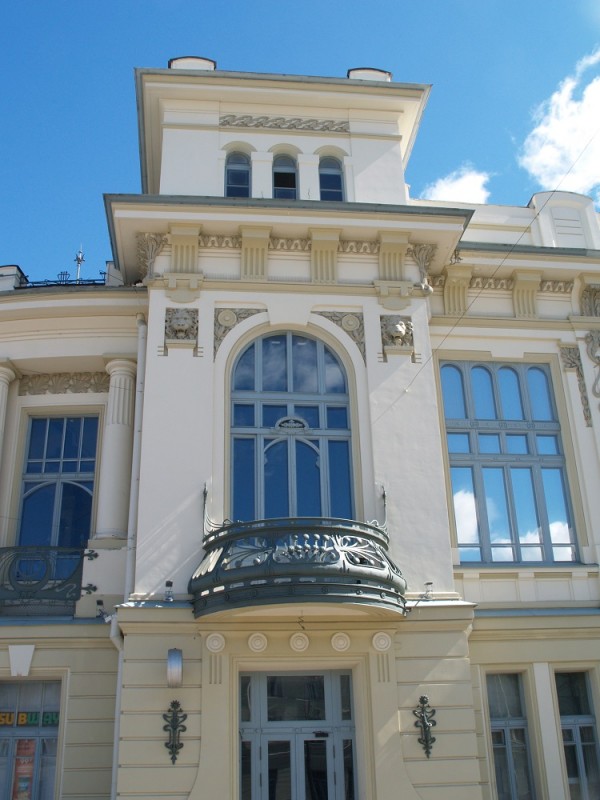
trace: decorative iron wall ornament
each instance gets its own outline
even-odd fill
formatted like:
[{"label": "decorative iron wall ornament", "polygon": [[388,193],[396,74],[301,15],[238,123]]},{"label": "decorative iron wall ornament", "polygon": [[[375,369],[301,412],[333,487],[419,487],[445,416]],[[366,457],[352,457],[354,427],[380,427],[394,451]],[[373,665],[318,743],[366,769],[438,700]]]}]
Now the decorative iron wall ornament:
[{"label": "decorative iron wall ornament", "polygon": [[267,128],[271,129],[345,132],[349,132],[349,122],[336,120],[320,120],[312,118],[293,118],[228,114],[220,117],[220,127],[249,128]]},{"label": "decorative iron wall ornament", "polygon": [[576,373],[583,411],[584,418],[587,426],[591,428],[592,424],[591,413],[584,376],[580,352],[578,346],[564,345],[560,345],[560,352],[564,370],[572,370]]},{"label": "decorative iron wall ornament", "polygon": [[138,263],[141,277],[153,277],[154,271],[154,264],[156,259],[168,241],[168,237],[164,234],[156,233],[139,233],[137,236],[137,249]]},{"label": "decorative iron wall ornament", "polygon": [[167,724],[163,726],[163,730],[168,733],[168,739],[165,745],[169,752],[172,764],[175,764],[179,753],[184,745],[180,740],[181,734],[187,730],[186,726],[183,724],[187,718],[187,714],[182,712],[180,703],[177,701],[172,701],[168,712],[162,715],[164,720]]},{"label": "decorative iron wall ornament", "polygon": [[217,353],[220,346],[226,335],[238,324],[244,320],[258,313],[261,313],[261,309],[237,308],[223,308],[221,309],[215,309],[214,316],[214,347],[213,358],[216,358]]},{"label": "decorative iron wall ornament", "polygon": [[331,321],[347,333],[358,348],[363,358],[363,360],[366,364],[366,354],[364,336],[364,318],[362,313],[351,313],[320,311],[315,312],[315,313]]},{"label": "decorative iron wall ornament", "polygon": [[19,396],[32,395],[80,393],[105,393],[109,391],[110,378],[107,372],[83,372],[79,373],[65,373],[26,375],[21,377],[19,385]]},{"label": "decorative iron wall ornament", "polygon": [[431,730],[437,723],[433,718],[437,712],[429,706],[429,697],[423,694],[419,699],[419,704],[413,713],[417,718],[417,721],[413,724],[421,730],[421,735],[418,739],[419,744],[423,746],[427,758],[430,758],[432,747],[436,740],[432,735]]},{"label": "decorative iron wall ornament", "polygon": [[594,383],[592,387],[592,392],[595,397],[600,397],[600,330],[593,330],[588,333],[585,338],[587,351],[589,357],[595,364],[598,370]]},{"label": "decorative iron wall ornament", "polygon": [[600,317],[600,284],[594,283],[586,286],[583,290],[581,296],[581,313],[583,316],[596,317]]}]

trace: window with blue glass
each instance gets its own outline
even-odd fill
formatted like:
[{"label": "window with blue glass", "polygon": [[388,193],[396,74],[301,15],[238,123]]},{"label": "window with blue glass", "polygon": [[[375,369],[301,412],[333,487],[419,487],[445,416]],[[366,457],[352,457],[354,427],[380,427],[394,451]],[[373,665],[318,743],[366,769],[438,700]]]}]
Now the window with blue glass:
[{"label": "window with blue glass", "polygon": [[250,158],[244,153],[235,152],[227,155],[225,174],[225,197],[239,197],[246,198],[250,197]]},{"label": "window with blue glass", "polygon": [[19,536],[19,545],[53,546],[85,549],[90,535],[98,429],[98,416],[66,417],[34,417],[30,419],[23,481]]},{"label": "window with blue glass", "polygon": [[339,160],[333,157],[325,157],[320,159],[319,166],[320,200],[343,201],[344,197],[343,184],[343,175],[342,166]]},{"label": "window with blue glass", "polygon": [[353,518],[350,421],[347,378],[339,358],[320,340],[289,332],[265,336],[250,344],[239,356],[234,367],[232,383],[232,517],[237,521],[287,517],[324,517]]},{"label": "window with blue glass", "polygon": [[457,362],[441,364],[441,377],[455,521],[461,562],[536,562],[541,563],[572,562],[577,559],[577,553],[560,427],[555,406],[550,373],[546,365]]}]

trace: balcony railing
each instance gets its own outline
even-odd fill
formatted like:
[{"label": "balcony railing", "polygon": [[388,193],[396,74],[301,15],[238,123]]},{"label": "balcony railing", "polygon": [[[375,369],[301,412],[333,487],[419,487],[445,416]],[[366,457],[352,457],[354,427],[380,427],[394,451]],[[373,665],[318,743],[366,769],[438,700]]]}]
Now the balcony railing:
[{"label": "balcony railing", "polygon": [[327,518],[287,518],[228,524],[205,537],[205,556],[189,583],[196,617],[227,609],[272,604],[318,602],[337,602],[383,606],[400,612],[404,610],[405,579],[387,554],[388,537],[385,531],[375,525],[347,520]]},{"label": "balcony railing", "polygon": [[[76,548],[25,546],[0,548],[0,610],[12,613],[69,613],[73,611],[75,602],[81,598],[84,551]],[[88,557],[96,556],[89,550]]]}]

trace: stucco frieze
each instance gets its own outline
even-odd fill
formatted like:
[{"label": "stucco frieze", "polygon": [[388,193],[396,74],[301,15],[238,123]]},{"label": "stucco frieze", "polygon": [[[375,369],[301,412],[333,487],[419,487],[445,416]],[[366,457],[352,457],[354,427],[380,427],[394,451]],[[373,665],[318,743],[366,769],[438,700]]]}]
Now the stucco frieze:
[{"label": "stucco frieze", "polygon": [[380,241],[340,240],[338,247],[338,251],[343,253],[368,254],[377,255],[380,251]]},{"label": "stucco frieze", "polygon": [[19,385],[19,395],[67,394],[72,393],[105,393],[109,391],[110,376],[105,372],[93,372],[83,373],[63,373],[28,375],[21,377]]},{"label": "stucco frieze", "polygon": [[358,348],[366,364],[366,355],[364,335],[364,318],[362,313],[349,313],[337,312],[319,311],[315,313],[328,319],[347,333]]},{"label": "stucco frieze", "polygon": [[244,320],[262,311],[260,309],[244,308],[222,308],[220,309],[215,309],[214,316],[214,343],[213,358],[216,357],[218,350],[226,335],[238,324]]},{"label": "stucco frieze", "polygon": [[137,236],[137,249],[138,263],[141,277],[152,277],[154,265],[156,259],[168,241],[168,237],[164,234],[148,233],[139,233]]},{"label": "stucco frieze", "polygon": [[600,317],[600,284],[588,284],[583,290],[581,296],[581,314],[584,316],[593,316]]},{"label": "stucco frieze", "polygon": [[299,238],[295,239],[289,238],[275,238],[271,237],[269,240],[269,250],[297,252],[308,252],[311,250],[312,240],[309,238]]},{"label": "stucco frieze", "polygon": [[242,247],[242,237],[238,235],[233,235],[229,236],[225,235],[199,235],[199,246],[205,248],[215,248],[238,249]]},{"label": "stucco frieze", "polygon": [[321,120],[313,118],[304,118],[296,117],[292,118],[280,117],[226,114],[220,117],[220,127],[247,128],[263,128],[289,130],[327,131],[332,132],[349,132],[349,121],[331,120]]},{"label": "stucco frieze", "polygon": [[543,280],[540,285],[540,291],[545,293],[564,294],[569,294],[573,291],[574,282],[570,281],[563,281]]},{"label": "stucco frieze", "polygon": [[592,392],[595,397],[600,397],[600,330],[593,330],[588,333],[585,338],[587,352],[589,357],[595,364],[597,371],[596,377],[592,388]]},{"label": "stucco frieze", "polygon": [[578,347],[574,345],[560,345],[560,354],[564,370],[570,370],[575,371],[577,379],[581,400],[584,418],[587,426],[591,428],[592,424],[591,413],[583,371],[580,351]]},{"label": "stucco frieze", "polygon": [[430,265],[436,252],[437,246],[433,244],[416,244],[408,247],[407,254],[411,256],[415,262],[419,270],[421,285],[426,287],[429,283],[428,273]]}]

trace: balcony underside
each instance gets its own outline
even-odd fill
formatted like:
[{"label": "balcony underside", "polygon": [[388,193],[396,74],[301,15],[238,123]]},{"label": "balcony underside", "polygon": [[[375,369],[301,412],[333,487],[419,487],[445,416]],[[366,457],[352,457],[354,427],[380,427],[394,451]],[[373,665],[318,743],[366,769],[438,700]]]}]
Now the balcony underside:
[{"label": "balcony underside", "polygon": [[279,604],[336,603],[370,605],[403,613],[406,581],[387,553],[387,533],[376,526],[348,520],[312,518],[263,520],[226,525],[206,537],[204,558],[192,577],[189,586],[196,617],[227,610]]}]

